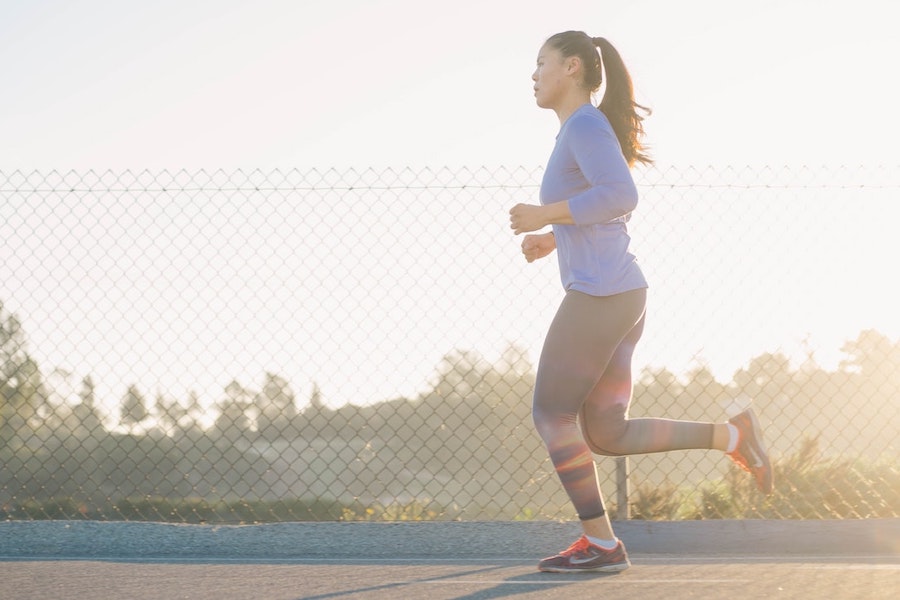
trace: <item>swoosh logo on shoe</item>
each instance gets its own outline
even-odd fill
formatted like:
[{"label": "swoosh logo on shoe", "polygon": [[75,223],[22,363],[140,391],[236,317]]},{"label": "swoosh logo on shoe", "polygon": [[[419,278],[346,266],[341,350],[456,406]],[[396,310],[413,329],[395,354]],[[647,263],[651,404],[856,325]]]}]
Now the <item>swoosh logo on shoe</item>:
[{"label": "swoosh logo on shoe", "polygon": [[599,554],[584,558],[578,558],[572,557],[569,562],[576,565],[588,563],[597,559],[600,555]]},{"label": "swoosh logo on shoe", "polygon": [[762,460],[753,447],[747,447],[754,460],[754,464],[752,466],[755,468],[760,468],[764,466],[764,464]]},{"label": "swoosh logo on shoe", "polygon": [[583,564],[590,562],[596,559],[597,555],[592,557],[584,558],[578,559],[580,558],[570,558],[570,563],[574,565]]}]

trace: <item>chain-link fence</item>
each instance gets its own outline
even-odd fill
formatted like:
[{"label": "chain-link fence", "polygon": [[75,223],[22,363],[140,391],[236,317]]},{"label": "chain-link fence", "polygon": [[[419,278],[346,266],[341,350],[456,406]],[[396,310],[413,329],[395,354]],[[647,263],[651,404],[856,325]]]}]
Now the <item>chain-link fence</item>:
[{"label": "chain-link fence", "polygon": [[[530,421],[530,396],[542,338],[562,293],[554,256],[527,265],[507,224],[509,206],[536,201],[541,169],[479,169],[143,172],[0,172],[0,516],[9,519],[78,518],[225,522],[318,519],[554,519],[574,516]],[[900,517],[900,469],[897,465],[900,403],[900,297],[895,278],[900,168],[654,168],[636,172],[643,199],[630,224],[634,249],[651,284],[647,326],[636,357],[633,415],[723,421],[732,407],[753,400],[775,460],[776,494],[763,499],[719,451],[693,451],[597,461],[604,491],[617,515],[642,519]]]}]

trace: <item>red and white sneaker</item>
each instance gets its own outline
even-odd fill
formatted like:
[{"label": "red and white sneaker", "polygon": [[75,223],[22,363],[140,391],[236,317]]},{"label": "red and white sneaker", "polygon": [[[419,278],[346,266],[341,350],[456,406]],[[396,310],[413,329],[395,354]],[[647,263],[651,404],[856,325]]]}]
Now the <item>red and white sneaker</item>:
[{"label": "red and white sneaker", "polygon": [[607,550],[593,544],[583,535],[567,549],[554,556],[541,560],[537,566],[540,571],[561,573],[580,572],[616,572],[623,571],[630,567],[630,562],[623,544],[620,540],[613,550]]},{"label": "red and white sneaker", "polygon": [[759,490],[768,496],[773,490],[773,475],[770,461],[763,443],[761,428],[755,415],[750,408],[728,420],[739,432],[738,444],[734,451],[727,454],[739,467],[753,475]]}]

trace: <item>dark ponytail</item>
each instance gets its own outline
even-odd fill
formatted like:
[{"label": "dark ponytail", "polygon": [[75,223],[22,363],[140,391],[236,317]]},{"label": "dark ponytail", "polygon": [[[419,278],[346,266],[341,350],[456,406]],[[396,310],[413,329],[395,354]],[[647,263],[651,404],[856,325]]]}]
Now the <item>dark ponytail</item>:
[{"label": "dark ponytail", "polygon": [[632,166],[637,162],[648,165],[653,162],[642,142],[644,135],[642,122],[644,117],[638,114],[638,109],[649,116],[650,109],[635,102],[631,77],[620,55],[610,42],[601,37],[592,38],[579,31],[567,31],[550,37],[546,42],[561,53],[564,58],[578,56],[583,64],[584,74],[584,84],[593,92],[598,91],[603,81],[603,72],[606,71],[606,88],[602,99],[598,107],[607,117],[616,135],[628,165]]}]

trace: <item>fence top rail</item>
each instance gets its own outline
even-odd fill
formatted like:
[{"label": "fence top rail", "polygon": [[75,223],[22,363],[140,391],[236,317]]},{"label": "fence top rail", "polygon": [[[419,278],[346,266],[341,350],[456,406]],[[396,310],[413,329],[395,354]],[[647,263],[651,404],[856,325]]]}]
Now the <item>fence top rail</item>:
[{"label": "fence top rail", "polygon": [[[420,168],[307,169],[197,170],[99,170],[0,171],[0,193],[49,193],[198,192],[205,191],[242,192],[345,191],[455,189],[536,189],[544,172],[542,167],[481,167],[475,168],[459,167]],[[655,166],[635,170],[635,180],[643,188],[745,189],[900,189],[900,165],[861,165],[854,167],[763,166],[759,167],[695,167]]]}]

